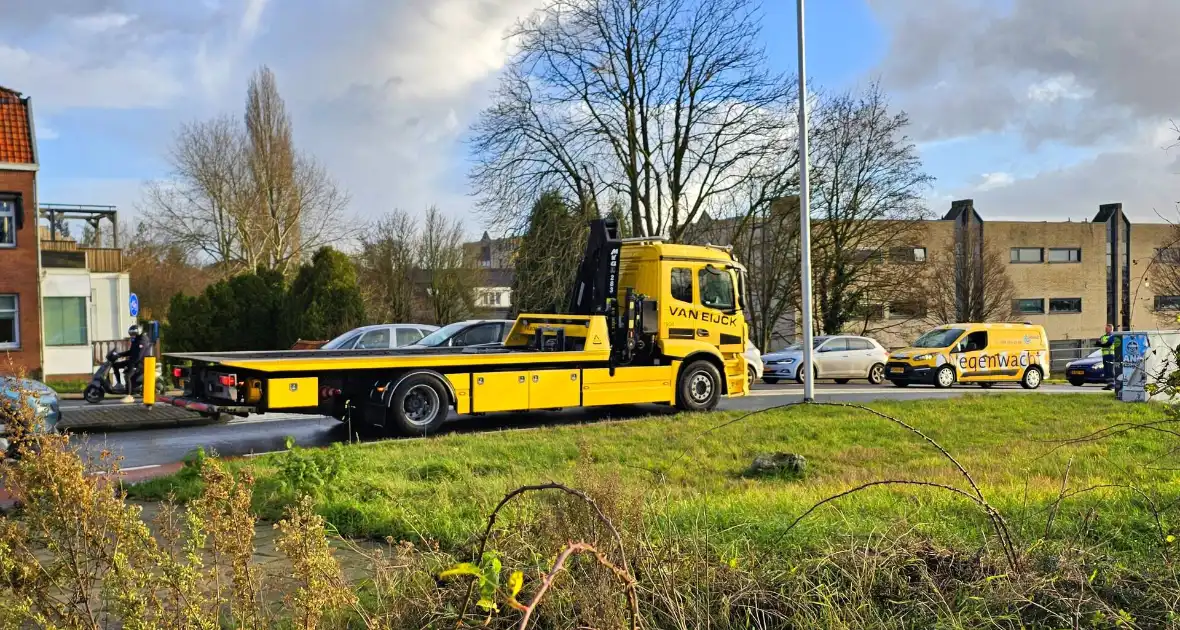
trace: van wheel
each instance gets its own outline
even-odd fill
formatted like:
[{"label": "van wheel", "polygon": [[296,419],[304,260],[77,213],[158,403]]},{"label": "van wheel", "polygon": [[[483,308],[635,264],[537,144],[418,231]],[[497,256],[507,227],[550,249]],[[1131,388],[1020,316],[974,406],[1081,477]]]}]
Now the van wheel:
[{"label": "van wheel", "polygon": [[1037,389],[1040,385],[1042,381],[1042,374],[1040,369],[1034,366],[1027,369],[1021,381],[1021,386],[1026,389]]},{"label": "van wheel", "polygon": [[885,379],[885,367],[883,364],[877,363],[870,368],[868,375],[868,381],[870,384],[877,385],[881,384]]},{"label": "van wheel", "polygon": [[950,365],[945,365],[936,370],[934,381],[935,386],[939,388],[949,388],[954,384],[956,379],[954,370]]},{"label": "van wheel", "polygon": [[446,419],[450,404],[449,395],[437,377],[427,374],[414,374],[404,379],[398,386],[391,397],[387,413],[386,426],[387,431],[393,434],[405,436],[422,436],[436,432]]},{"label": "van wheel", "polygon": [[720,400],[722,383],[720,374],[714,365],[707,361],[702,360],[691,363],[681,370],[677,386],[677,408],[682,411],[708,411],[714,409]]}]

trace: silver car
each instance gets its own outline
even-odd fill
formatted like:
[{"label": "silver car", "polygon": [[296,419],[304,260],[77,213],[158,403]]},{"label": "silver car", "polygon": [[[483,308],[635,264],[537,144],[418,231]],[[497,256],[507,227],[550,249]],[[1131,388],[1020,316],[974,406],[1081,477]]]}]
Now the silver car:
[{"label": "silver car", "polygon": [[[876,341],[868,337],[845,335],[815,337],[813,341],[815,370],[815,379],[833,379],[842,385],[853,379],[864,379],[873,384],[880,384],[884,379],[888,352]],[[801,344],[795,344],[779,351],[763,355],[764,369],[762,379],[766,384],[774,384],[782,380],[804,381],[801,367],[803,356]]]},{"label": "silver car", "polygon": [[438,330],[437,326],[414,324],[379,324],[366,326],[351,330],[326,343],[319,349],[326,350],[372,349],[383,349],[400,347],[415,344],[428,335]]},{"label": "silver car", "polygon": [[8,424],[13,420],[8,416],[23,404],[33,408],[41,431],[54,431],[61,417],[58,393],[39,381],[5,376],[0,376],[0,458],[3,458],[10,448]]}]

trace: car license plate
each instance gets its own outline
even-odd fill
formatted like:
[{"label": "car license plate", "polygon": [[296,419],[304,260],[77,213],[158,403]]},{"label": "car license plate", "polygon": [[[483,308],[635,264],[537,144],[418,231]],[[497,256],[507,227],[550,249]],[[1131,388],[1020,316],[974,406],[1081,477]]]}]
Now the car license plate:
[{"label": "car license plate", "polygon": [[904,373],[904,368],[900,367],[894,367],[890,369],[891,374],[892,373]]},{"label": "car license plate", "polygon": [[1070,369],[1069,374],[1074,375],[1078,375],[1080,376],[1085,374],[1085,370],[1071,370]]}]

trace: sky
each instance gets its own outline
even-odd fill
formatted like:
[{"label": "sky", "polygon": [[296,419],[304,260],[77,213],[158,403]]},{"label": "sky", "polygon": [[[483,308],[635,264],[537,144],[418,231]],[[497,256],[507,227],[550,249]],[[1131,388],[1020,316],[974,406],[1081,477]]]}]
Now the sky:
[{"label": "sky", "polygon": [[[168,151],[179,124],[243,109],[248,75],[262,63],[272,67],[292,115],[297,144],[319,160],[352,196],[351,214],[373,218],[395,208],[417,212],[433,204],[465,220],[469,233],[483,230],[466,177],[469,165],[464,139],[511,51],[503,32],[544,0],[99,0],[0,0],[0,84],[32,97],[40,155],[40,202],[116,204],[124,217],[145,211],[141,197],[143,183],[168,177]],[[1180,84],[1172,79],[1180,66],[1179,3],[1154,0],[809,0],[807,19],[808,79],[824,90],[855,90],[876,79],[911,119],[910,135],[935,183],[926,194],[931,214],[943,215],[954,199],[971,198],[985,219],[1087,220],[1102,203],[1122,202],[1133,221],[1176,221],[1180,189],[1180,149],[1170,119],[1180,120]],[[776,70],[796,71],[794,1],[765,0],[761,37]]]}]

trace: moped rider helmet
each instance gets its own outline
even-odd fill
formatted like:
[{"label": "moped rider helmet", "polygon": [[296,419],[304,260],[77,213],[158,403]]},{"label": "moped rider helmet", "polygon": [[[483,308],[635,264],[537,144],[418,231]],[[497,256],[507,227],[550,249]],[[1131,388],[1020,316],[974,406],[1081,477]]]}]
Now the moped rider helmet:
[{"label": "moped rider helmet", "polygon": [[140,331],[138,325],[131,325],[128,330],[128,336],[133,337],[138,336]]}]

